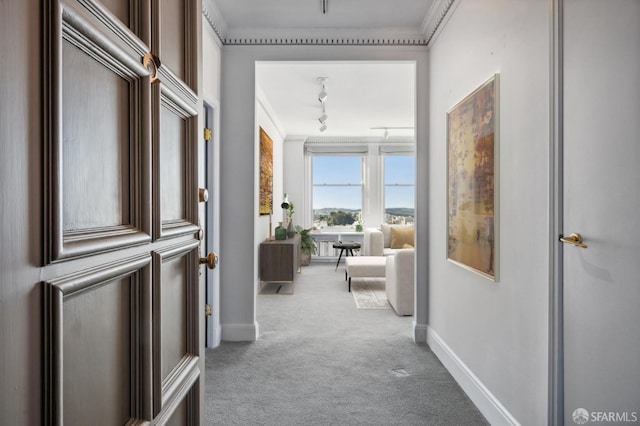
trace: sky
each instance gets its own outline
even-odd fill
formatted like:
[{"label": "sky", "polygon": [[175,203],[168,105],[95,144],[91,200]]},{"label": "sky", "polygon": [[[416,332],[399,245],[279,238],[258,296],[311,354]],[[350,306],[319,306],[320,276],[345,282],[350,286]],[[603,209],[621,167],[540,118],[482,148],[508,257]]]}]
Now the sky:
[{"label": "sky", "polygon": [[[361,181],[361,170],[362,158],[358,156],[313,156],[313,184],[321,183],[328,184],[354,184],[359,185]],[[313,202],[314,208],[340,207],[350,209],[360,209],[362,205],[362,192],[360,186],[347,187],[323,186],[315,186],[313,190]],[[385,184],[414,184],[414,158],[409,156],[385,156]],[[414,208],[413,187],[388,187],[385,193],[386,207],[401,207]]]}]

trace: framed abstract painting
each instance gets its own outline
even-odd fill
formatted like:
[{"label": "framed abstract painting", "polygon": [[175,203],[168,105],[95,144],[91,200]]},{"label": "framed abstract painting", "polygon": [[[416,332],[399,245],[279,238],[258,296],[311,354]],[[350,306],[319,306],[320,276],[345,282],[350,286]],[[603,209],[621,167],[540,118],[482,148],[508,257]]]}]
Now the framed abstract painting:
[{"label": "framed abstract painting", "polygon": [[272,213],[273,201],[273,144],[272,140],[266,132],[260,126],[259,131],[259,165],[260,169],[259,186],[260,193],[259,196],[259,215],[268,215]]},{"label": "framed abstract painting", "polygon": [[498,196],[497,185],[498,181],[499,75],[495,74],[447,112],[447,256],[448,260],[494,281],[497,281],[497,255],[498,227],[497,218]]}]

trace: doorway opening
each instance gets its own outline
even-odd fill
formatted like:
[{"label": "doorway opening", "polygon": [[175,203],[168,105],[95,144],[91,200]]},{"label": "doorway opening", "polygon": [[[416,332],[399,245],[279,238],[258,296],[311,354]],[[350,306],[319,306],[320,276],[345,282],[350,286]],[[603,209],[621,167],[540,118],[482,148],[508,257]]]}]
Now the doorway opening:
[{"label": "doorway opening", "polygon": [[[416,61],[312,61],[260,62],[256,64],[256,128],[264,131],[272,141],[271,214],[259,217],[256,228],[256,241],[262,241],[272,236],[275,227],[280,221],[286,224],[290,216],[295,226],[310,230],[316,244],[316,251],[312,257],[311,266],[326,263],[336,266],[340,252],[332,247],[334,242],[349,240],[364,245],[363,228],[381,228],[381,224],[414,224],[416,175]],[[413,167],[408,173],[391,178],[393,166],[406,163]],[[344,259],[339,266],[326,280],[344,280]],[[284,201],[295,206],[293,215],[281,206]],[[261,324],[261,335],[271,332]],[[257,309],[256,320],[260,323],[261,309]],[[298,274],[291,289],[295,293],[295,281],[300,279]],[[353,170],[347,170],[345,165],[355,165]],[[255,304],[261,305],[260,293]],[[343,292],[348,295],[347,284]]]}]

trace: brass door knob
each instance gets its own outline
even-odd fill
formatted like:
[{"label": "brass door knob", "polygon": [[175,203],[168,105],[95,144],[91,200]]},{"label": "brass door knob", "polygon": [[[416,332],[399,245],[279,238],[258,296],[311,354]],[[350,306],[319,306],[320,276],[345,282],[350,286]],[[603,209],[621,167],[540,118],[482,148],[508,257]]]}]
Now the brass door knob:
[{"label": "brass door knob", "polygon": [[218,257],[216,253],[212,251],[206,256],[208,257],[200,258],[199,260],[199,264],[206,264],[209,269],[214,269],[218,263]]}]

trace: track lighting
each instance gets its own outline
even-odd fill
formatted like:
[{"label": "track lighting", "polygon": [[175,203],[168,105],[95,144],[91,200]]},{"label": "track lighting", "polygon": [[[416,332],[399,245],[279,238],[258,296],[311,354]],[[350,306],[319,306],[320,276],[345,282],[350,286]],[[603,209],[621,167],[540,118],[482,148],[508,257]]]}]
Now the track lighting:
[{"label": "track lighting", "polygon": [[322,115],[317,119],[321,123],[321,127],[319,128],[320,132],[324,132],[327,128],[326,122],[328,117],[325,111],[325,103],[327,99],[326,84],[328,77],[318,77],[317,79],[321,84],[321,91],[318,96],[318,100],[320,101],[322,109]]}]

